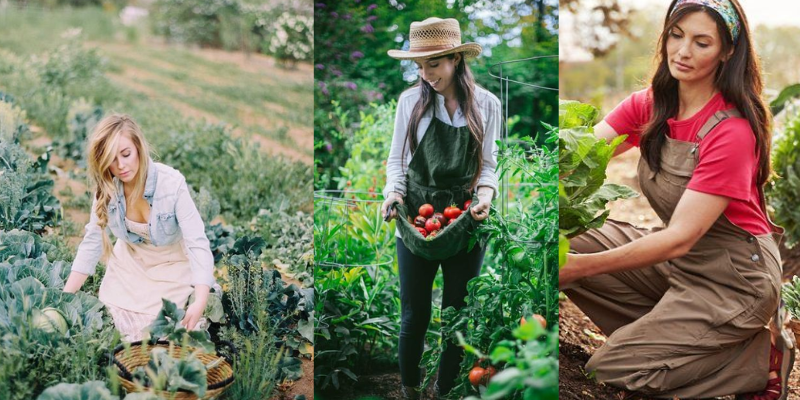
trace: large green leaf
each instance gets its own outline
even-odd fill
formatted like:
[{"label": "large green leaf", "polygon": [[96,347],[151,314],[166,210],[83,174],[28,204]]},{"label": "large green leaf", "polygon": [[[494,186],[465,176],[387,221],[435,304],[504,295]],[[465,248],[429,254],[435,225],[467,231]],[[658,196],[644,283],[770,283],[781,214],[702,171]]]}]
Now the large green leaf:
[{"label": "large green leaf", "polygon": [[92,381],[81,384],[67,383],[60,383],[45,390],[42,394],[37,397],[37,400],[119,400],[119,397],[111,394],[105,383],[101,381]]},{"label": "large green leaf", "polygon": [[609,213],[606,209],[607,202],[638,196],[636,192],[625,186],[613,184],[605,184],[607,167],[616,149],[625,139],[624,135],[616,137],[609,143],[595,136],[591,127],[598,112],[593,106],[576,102],[562,101],[560,105],[559,149],[559,227],[561,234],[571,237],[577,236],[589,229],[602,227]]}]

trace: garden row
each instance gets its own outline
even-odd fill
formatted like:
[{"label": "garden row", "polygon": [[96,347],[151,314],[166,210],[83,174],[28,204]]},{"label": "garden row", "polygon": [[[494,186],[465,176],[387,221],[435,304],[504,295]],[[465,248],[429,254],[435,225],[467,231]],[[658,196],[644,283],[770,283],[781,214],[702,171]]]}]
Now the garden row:
[{"label": "garden row", "polygon": [[[0,393],[12,399],[49,398],[44,389],[63,383],[74,385],[57,389],[61,398],[87,398],[87,392],[121,395],[115,368],[110,366],[107,352],[121,341],[106,311],[96,297],[103,270],[102,266],[77,295],[61,293],[76,249],[68,242],[83,233],[74,231],[74,222],[65,217],[65,206],[53,194],[55,172],[79,183],[86,180],[84,152],[87,133],[108,109],[124,109],[139,120],[160,161],[179,169],[186,177],[204,221],[215,258],[218,280],[224,289],[219,302],[210,301],[207,315],[216,315],[207,335],[213,342],[230,341],[240,350],[234,365],[234,382],[225,395],[231,399],[267,399],[277,383],[300,378],[300,357],[310,357],[313,337],[313,299],[311,217],[306,212],[310,207],[311,170],[306,165],[268,157],[242,139],[232,137],[228,126],[201,124],[158,110],[160,105],[138,106],[128,100],[131,94],[114,86],[106,77],[103,58],[74,44],[62,46],[44,56],[25,59],[5,56],[0,63],[0,214],[0,336],[5,338],[0,346]],[[89,213],[89,192],[72,194],[71,207]],[[287,284],[276,267],[291,272],[298,284]],[[44,136],[53,140],[49,146],[36,146]],[[58,166],[49,162],[57,155]]]},{"label": "garden row", "polygon": [[[533,140],[509,140],[509,144],[501,144],[498,170],[509,189],[496,202],[491,217],[482,224],[471,243],[488,246],[482,274],[469,283],[467,306],[458,311],[450,308],[440,312],[442,281],[439,275],[434,284],[433,321],[426,335],[426,348],[421,364],[428,371],[425,384],[435,375],[444,337],[460,342],[469,351],[461,366],[461,374],[453,393],[459,396],[481,395],[483,399],[557,398],[557,310],[558,302],[557,275],[558,265],[556,220],[558,216],[557,153],[551,149],[557,139],[555,129],[547,133],[546,146],[537,146]],[[347,135],[346,152],[351,155],[335,179],[340,190],[316,192],[314,226],[318,323],[316,332],[315,389],[332,395],[345,392],[363,376],[396,369],[400,312],[399,285],[395,252],[394,223],[384,223],[379,209],[383,199],[379,194],[385,183],[384,161],[388,156],[396,104],[392,102],[363,111],[360,125]],[[498,372],[490,380],[473,387],[468,377],[475,363]],[[531,321],[534,314],[544,315],[549,329],[543,329],[539,323],[520,324],[521,317]]]}]

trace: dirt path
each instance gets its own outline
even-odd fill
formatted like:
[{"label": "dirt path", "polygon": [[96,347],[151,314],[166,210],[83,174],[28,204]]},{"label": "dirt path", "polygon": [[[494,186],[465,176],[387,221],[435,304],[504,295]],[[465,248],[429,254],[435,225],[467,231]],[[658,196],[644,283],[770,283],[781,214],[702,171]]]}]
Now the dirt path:
[{"label": "dirt path", "polygon": [[[301,357],[303,376],[299,380],[283,386],[279,386],[273,395],[269,400],[294,400],[296,396],[303,395],[308,400],[314,399],[314,362],[312,355],[312,359]],[[279,268],[281,275],[281,279],[288,284],[294,284],[298,287],[303,288],[303,283],[294,278],[293,275]],[[311,348],[309,353],[314,354],[313,348]]]},{"label": "dirt path", "polygon": [[[584,368],[585,364],[596,349],[603,345],[606,338],[584,313],[567,299],[559,303],[559,341],[560,345],[559,366],[559,398],[566,400],[590,399],[649,400],[649,398],[601,384],[587,377]],[[645,227],[654,227],[662,224],[644,197],[614,202],[611,207],[611,218]],[[641,191],[636,181],[636,167],[639,156],[638,150],[633,149],[613,160],[608,169],[608,181],[615,183],[625,184],[639,191]],[[789,381],[790,391],[789,400],[800,400],[800,368],[797,362]],[[800,268],[800,246],[797,247],[789,261]],[[728,400],[734,396],[718,398]]]},{"label": "dirt path", "polygon": [[[399,372],[388,372],[369,375],[360,375],[358,382],[344,390],[337,392],[321,392],[319,398],[323,400],[391,400],[402,399],[401,385],[401,381]],[[420,398],[423,400],[433,399],[432,382]]]}]

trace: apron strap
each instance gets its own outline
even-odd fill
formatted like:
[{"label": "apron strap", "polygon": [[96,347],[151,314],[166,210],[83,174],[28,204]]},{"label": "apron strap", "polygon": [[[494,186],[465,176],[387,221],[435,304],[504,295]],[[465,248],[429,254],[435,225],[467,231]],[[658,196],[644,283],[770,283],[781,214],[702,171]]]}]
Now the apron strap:
[{"label": "apron strap", "polygon": [[691,150],[691,154],[695,155],[695,159],[699,157],[698,150],[701,142],[707,134],[715,128],[718,124],[731,117],[741,117],[741,113],[736,109],[731,109],[727,110],[721,110],[717,112],[708,119],[697,133],[695,144]]},{"label": "apron strap", "polygon": [[741,117],[741,113],[735,109],[730,109],[728,110],[722,110],[717,112],[711,117],[705,123],[698,132],[696,136],[699,141],[703,140],[706,135],[712,130],[720,123],[725,120],[732,117]]}]

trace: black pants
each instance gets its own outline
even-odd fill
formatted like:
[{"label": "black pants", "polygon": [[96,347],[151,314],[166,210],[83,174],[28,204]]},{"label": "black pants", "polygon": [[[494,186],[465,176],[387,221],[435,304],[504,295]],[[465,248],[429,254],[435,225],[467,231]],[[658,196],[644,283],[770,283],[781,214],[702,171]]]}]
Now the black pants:
[{"label": "black pants", "polygon": [[[486,250],[478,244],[469,252],[465,249],[447,260],[433,261],[416,256],[407,249],[401,239],[397,238],[397,247],[400,282],[401,309],[402,314],[399,338],[399,363],[403,385],[415,387],[420,384],[420,370],[419,365],[424,348],[425,335],[431,319],[432,286],[440,264],[442,268],[444,284],[442,303],[442,309],[452,306],[459,309],[466,305],[467,287],[468,281],[479,275]],[[440,361],[438,380],[439,388],[442,394],[448,393],[453,387],[463,355],[463,349],[448,340]]]}]

